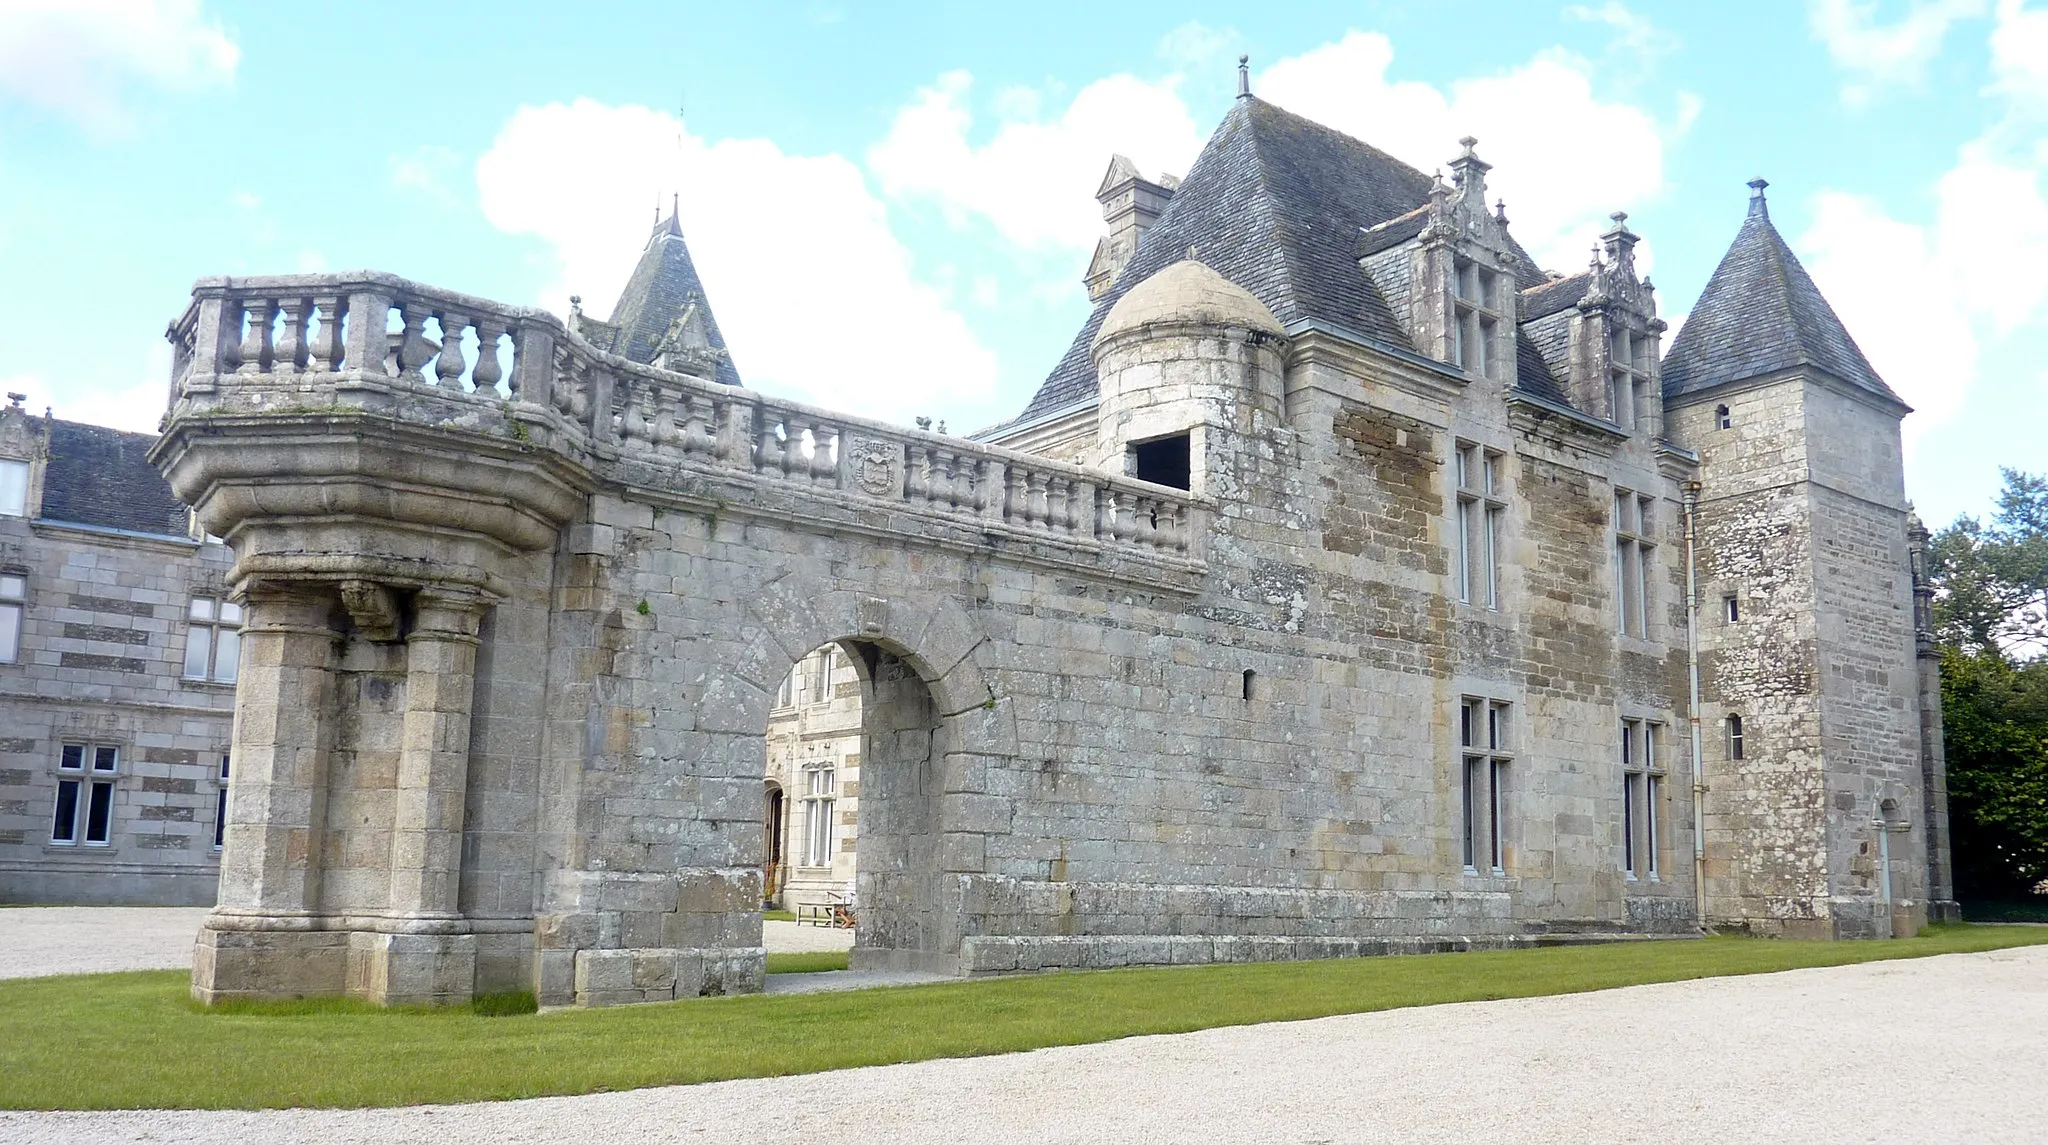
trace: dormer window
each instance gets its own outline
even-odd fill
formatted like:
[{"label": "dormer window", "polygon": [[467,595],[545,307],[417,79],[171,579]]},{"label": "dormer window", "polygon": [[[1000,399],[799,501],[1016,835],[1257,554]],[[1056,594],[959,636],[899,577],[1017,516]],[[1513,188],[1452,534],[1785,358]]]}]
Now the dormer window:
[{"label": "dormer window", "polygon": [[1492,349],[1500,321],[1501,295],[1500,274],[1474,261],[1459,259],[1455,265],[1454,282],[1453,360],[1467,373],[1490,378],[1495,377],[1501,372]]},{"label": "dormer window", "polygon": [[26,516],[29,478],[29,466],[26,461],[0,459],[0,516]]},{"label": "dormer window", "polygon": [[1614,424],[1632,432],[1650,428],[1651,401],[1649,352],[1651,339],[1624,328],[1615,330],[1612,336],[1609,373],[1609,388]]}]

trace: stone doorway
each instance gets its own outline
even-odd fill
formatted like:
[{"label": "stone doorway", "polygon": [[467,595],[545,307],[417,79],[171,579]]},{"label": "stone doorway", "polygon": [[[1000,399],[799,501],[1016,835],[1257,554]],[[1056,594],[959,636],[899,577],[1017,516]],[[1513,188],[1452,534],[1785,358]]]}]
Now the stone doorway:
[{"label": "stone doorway", "polygon": [[941,816],[937,771],[944,747],[944,725],[927,684],[908,662],[880,644],[848,639],[826,644],[797,661],[777,694],[766,732],[766,780],[786,794],[767,808],[769,870],[780,856],[780,883],[767,886],[770,902],[805,921],[851,918],[855,933],[851,969],[956,972],[958,940],[939,909],[938,846]]}]

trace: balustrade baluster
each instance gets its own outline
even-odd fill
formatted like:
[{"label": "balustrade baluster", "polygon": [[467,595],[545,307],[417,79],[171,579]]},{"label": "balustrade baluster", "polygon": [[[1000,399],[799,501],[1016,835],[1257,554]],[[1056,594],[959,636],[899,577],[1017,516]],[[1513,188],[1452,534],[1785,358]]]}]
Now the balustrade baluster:
[{"label": "balustrade baluster", "polygon": [[622,440],[647,441],[651,436],[651,427],[645,414],[643,390],[646,382],[625,375],[616,381],[615,396],[620,407],[619,424],[619,434]]},{"label": "balustrade baluster", "polygon": [[336,295],[315,295],[311,302],[318,313],[318,335],[313,341],[309,358],[310,369],[317,372],[334,372],[340,370],[343,351],[341,301]]},{"label": "balustrade baluster", "polygon": [[679,392],[669,390],[665,387],[657,387],[651,391],[650,405],[653,421],[653,441],[658,447],[674,446],[682,440],[683,432],[679,424],[679,417],[685,397]]},{"label": "balustrade baluster", "polygon": [[436,314],[442,334],[435,370],[443,385],[460,391],[460,380],[467,367],[462,350],[462,337],[469,324],[466,316],[444,311]]},{"label": "balustrade baluster", "polygon": [[399,379],[417,383],[426,383],[421,368],[433,358],[438,349],[432,341],[424,336],[423,327],[427,312],[422,303],[401,301],[397,305],[400,312],[402,328],[398,335],[397,357]]},{"label": "balustrade baluster", "polygon": [[1024,491],[1025,505],[1024,518],[1034,526],[1042,525],[1048,522],[1048,505],[1047,474],[1037,470],[1030,470],[1025,476],[1025,487]]},{"label": "balustrade baluster", "polygon": [[921,444],[911,444],[903,460],[903,500],[910,502],[921,502],[928,499],[928,491],[933,484],[929,473],[932,468],[932,449]]},{"label": "balustrade baluster", "polygon": [[810,460],[810,475],[813,481],[826,485],[836,484],[839,465],[838,453],[843,434],[838,428],[813,427],[813,450]]},{"label": "balustrade baluster", "polygon": [[500,359],[500,338],[507,331],[503,321],[487,317],[480,317],[475,326],[479,342],[477,360],[472,370],[473,391],[497,391],[504,373]]},{"label": "balustrade baluster", "polygon": [[794,478],[800,475],[808,477],[808,459],[804,456],[805,434],[804,427],[801,423],[784,417],[784,437],[780,460],[780,467],[784,478]]},{"label": "balustrade baluster", "polygon": [[266,360],[274,308],[272,301],[267,299],[251,298],[242,301],[246,324],[238,352],[239,365],[236,373],[250,375],[264,373],[267,366]]},{"label": "balustrade baluster", "polygon": [[685,393],[682,399],[684,406],[684,422],[681,438],[682,449],[687,454],[710,454],[715,450],[716,440],[710,429],[712,414],[707,402],[694,395]]},{"label": "balustrade baluster", "polygon": [[296,373],[303,368],[305,359],[305,327],[308,316],[308,305],[304,298],[279,299],[278,306],[281,317],[272,353],[274,372],[282,374]]}]

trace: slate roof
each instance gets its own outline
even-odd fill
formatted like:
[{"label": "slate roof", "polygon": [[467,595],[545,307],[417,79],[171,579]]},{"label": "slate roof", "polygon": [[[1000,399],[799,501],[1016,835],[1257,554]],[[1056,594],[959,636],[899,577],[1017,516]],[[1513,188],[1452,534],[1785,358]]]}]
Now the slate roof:
[{"label": "slate roof", "polygon": [[[714,350],[727,350],[683,236],[676,213],[672,214],[655,228],[611,315],[610,324],[620,329],[613,351],[636,362],[649,363],[654,358],[656,347],[692,297],[697,299],[706,339]],[[713,379],[736,388],[742,384],[728,352],[719,362]]]},{"label": "slate roof", "polygon": [[1746,218],[1662,362],[1663,391],[1667,400],[1727,383],[1796,367],[1813,367],[1894,402],[1899,400],[1874,370],[1771,221],[1759,185]]},{"label": "slate roof", "polygon": [[1591,288],[1594,276],[1588,271],[1582,271],[1577,274],[1549,281],[1523,291],[1523,321],[1532,321],[1576,306]]},{"label": "slate roof", "polygon": [[124,432],[100,426],[53,419],[46,421],[49,445],[41,509],[41,519],[185,538],[189,535],[187,510],[173,495],[166,481],[144,457],[154,440],[154,435]]},{"label": "slate roof", "polygon": [[[1130,287],[1195,249],[1197,258],[1260,299],[1285,326],[1304,320],[1323,320],[1395,346],[1408,347],[1411,339],[1358,262],[1365,245],[1407,241],[1423,219],[1406,217],[1427,204],[1432,178],[1374,147],[1252,96],[1241,96],[1214,132],[1156,223],[1144,232],[1131,260],[1025,409],[1008,426],[1094,398],[1098,383],[1090,350],[1105,314]],[[1521,286],[1541,285],[1545,278],[1517,245],[1523,265]],[[1399,218],[1400,223],[1375,233],[1363,233]]]}]

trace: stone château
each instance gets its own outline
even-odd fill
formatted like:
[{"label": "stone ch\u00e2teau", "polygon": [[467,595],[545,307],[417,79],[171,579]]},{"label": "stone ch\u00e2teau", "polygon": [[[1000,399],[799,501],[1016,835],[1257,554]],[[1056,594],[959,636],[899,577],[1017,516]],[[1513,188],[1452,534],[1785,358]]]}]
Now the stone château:
[{"label": "stone ch\u00e2teau", "polygon": [[343,992],[394,1004],[529,987],[547,1004],[603,1004],[760,989],[765,735],[790,666],[830,644],[853,666],[862,694],[855,963],[955,973],[1353,955],[1698,932],[1705,926],[1836,937],[1908,933],[1948,904],[1938,716],[1898,440],[1905,407],[1876,374],[1771,224],[1759,180],[1736,239],[1672,347],[1620,214],[1585,271],[1546,275],[1517,243],[1470,139],[1443,180],[1244,93],[1180,182],[1113,163],[1100,193],[1112,228],[1087,273],[1095,311],[1020,417],[968,439],[888,426],[740,389],[674,218],[660,224],[612,321],[570,320],[372,273],[203,279],[173,329],[175,401],[153,455],[179,496],[232,548],[244,647],[219,903],[198,940],[197,997]]}]

